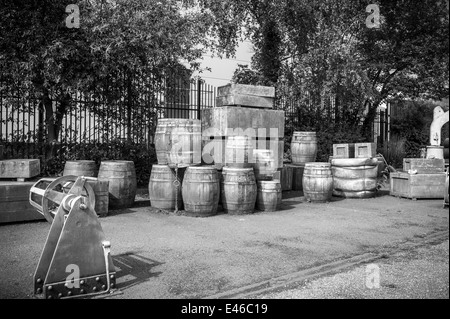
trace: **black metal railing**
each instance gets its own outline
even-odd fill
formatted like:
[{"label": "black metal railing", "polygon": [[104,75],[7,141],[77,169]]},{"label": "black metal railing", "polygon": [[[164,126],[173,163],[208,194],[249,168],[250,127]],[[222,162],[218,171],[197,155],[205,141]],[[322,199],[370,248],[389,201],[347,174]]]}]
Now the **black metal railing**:
[{"label": "black metal railing", "polygon": [[[215,106],[216,89],[202,80],[189,78],[189,74],[172,74],[162,79],[133,79],[128,87],[105,86],[98,92],[66,92],[68,104],[63,106],[58,92],[49,92],[53,114],[48,113],[49,106],[44,107],[40,93],[25,87],[20,83],[10,83],[0,76],[0,142],[4,147],[5,158],[33,158],[46,156],[48,147],[60,148],[83,143],[93,145],[120,140],[149,145],[153,144],[154,134],[158,118],[179,118],[200,119],[201,109]],[[48,120],[53,116],[53,122],[61,114],[57,127],[57,138],[50,141],[48,131]],[[114,95],[107,90],[115,90]]]}]

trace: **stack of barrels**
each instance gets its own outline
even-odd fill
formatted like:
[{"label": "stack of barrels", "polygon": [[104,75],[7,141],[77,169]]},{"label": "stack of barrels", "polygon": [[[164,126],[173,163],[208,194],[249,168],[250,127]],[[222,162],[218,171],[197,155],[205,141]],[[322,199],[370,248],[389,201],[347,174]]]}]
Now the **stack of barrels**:
[{"label": "stack of barrels", "polygon": [[229,136],[226,145],[225,166],[222,170],[221,185],[221,202],[225,212],[229,214],[250,214],[254,212],[255,208],[260,211],[276,211],[281,206],[281,185],[279,181],[274,179],[274,175],[277,171],[277,159],[275,158],[274,151],[270,149],[258,148],[258,143],[249,136]]},{"label": "stack of barrels", "polygon": [[155,146],[159,165],[153,165],[149,183],[149,194],[151,206],[166,211],[176,211],[184,209],[188,216],[203,217],[217,215],[220,192],[219,174],[216,168],[209,166],[201,166],[201,124],[200,120],[178,119],[159,119],[155,135]]},{"label": "stack of barrels", "polygon": [[99,169],[94,161],[88,160],[78,160],[76,161],[67,161],[63,173],[64,176],[72,175],[73,176],[83,176],[87,178],[87,183],[93,188],[95,195],[95,211],[100,216],[106,216],[109,209],[122,209],[131,207],[135,200],[137,184],[134,162],[130,161],[102,161]]},{"label": "stack of barrels", "polygon": [[[155,145],[158,157],[158,165],[153,165],[149,185],[149,196],[152,207],[168,211],[181,210],[184,206],[184,210],[187,216],[204,217],[217,215],[220,202],[225,212],[231,215],[250,214],[254,212],[255,208],[265,211],[275,211],[281,203],[281,187],[279,181],[273,181],[273,175],[277,170],[274,157],[269,150],[254,150],[251,137],[245,136],[231,136],[228,140],[225,150],[226,154],[225,166],[220,169],[211,165],[200,166],[201,150],[195,147],[201,132],[197,129],[199,121],[189,120],[193,128],[185,130],[184,139],[176,157],[170,146],[179,143],[171,131],[185,127],[188,120],[180,119],[163,120],[158,124]],[[166,124],[170,122],[170,129]],[[175,125],[178,121],[180,126]]]},{"label": "stack of barrels", "polygon": [[287,165],[291,170],[293,175],[292,182],[292,189],[296,191],[303,191],[306,200],[310,202],[327,202],[331,200],[332,194],[333,179],[331,171],[331,165],[328,163],[316,162],[317,156],[317,136],[316,132],[294,132],[291,144],[291,149],[292,165]]},{"label": "stack of barrels", "polygon": [[232,215],[251,214],[257,209],[263,211],[274,211],[278,209],[281,203],[281,186],[279,181],[274,179],[274,175],[277,171],[278,162],[272,149],[258,148],[257,142],[251,136],[243,135],[235,135],[227,136],[224,147],[221,151],[224,155],[224,165],[218,165],[202,164],[201,135],[201,121],[181,119],[163,119],[158,122],[155,137],[155,146],[158,159],[158,165],[153,165],[149,185],[149,194],[152,207],[168,211],[176,211],[184,208],[185,214],[189,216],[204,217],[216,215],[220,203],[225,213]]}]

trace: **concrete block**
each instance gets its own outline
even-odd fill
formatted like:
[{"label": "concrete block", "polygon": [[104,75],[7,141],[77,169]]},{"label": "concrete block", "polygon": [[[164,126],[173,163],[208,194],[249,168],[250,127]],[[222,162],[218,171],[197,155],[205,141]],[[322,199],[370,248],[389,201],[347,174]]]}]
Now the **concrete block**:
[{"label": "concrete block", "polygon": [[376,155],[376,143],[355,143],[355,158],[366,158],[375,157]]},{"label": "concrete block", "polygon": [[285,130],[285,112],[278,110],[257,109],[225,106],[221,107],[211,108],[202,110],[201,119],[202,117],[202,137],[242,135],[238,132],[250,133],[258,138],[284,138]]},{"label": "concrete block", "polygon": [[349,143],[347,144],[333,144],[333,158],[354,158],[355,156],[355,144],[353,143]]},{"label": "concrete block", "polygon": [[39,159],[12,159],[10,160],[4,160],[0,161],[0,178],[31,178],[36,176],[40,174],[40,163]]}]

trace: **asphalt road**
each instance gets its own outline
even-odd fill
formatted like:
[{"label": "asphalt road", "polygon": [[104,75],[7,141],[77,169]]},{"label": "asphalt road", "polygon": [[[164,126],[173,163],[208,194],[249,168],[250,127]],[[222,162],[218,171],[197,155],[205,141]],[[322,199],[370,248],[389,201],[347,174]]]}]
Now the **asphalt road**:
[{"label": "asphalt road", "polygon": [[[284,195],[282,211],[241,216],[231,216],[223,214],[208,218],[196,218],[174,214],[168,214],[152,209],[144,199],[130,209],[112,212],[108,217],[100,219],[106,237],[112,244],[111,250],[117,273],[117,285],[121,293],[108,298],[129,298],[172,299],[207,298],[221,295],[276,278],[288,278],[292,275],[322,265],[366,254],[375,254],[407,244],[437,233],[448,232],[448,209],[442,209],[442,200],[424,200],[414,201],[396,198],[383,194],[376,198],[361,200],[345,200],[334,198],[332,202],[325,204],[306,203],[299,193],[289,193]],[[0,225],[0,298],[33,298],[33,273],[38,262],[50,225],[46,221],[8,225]],[[348,294],[339,292],[345,279],[338,279],[334,291],[323,290],[324,296],[349,298],[357,296],[369,296],[377,292],[344,289],[352,292]],[[441,272],[432,275],[427,269],[442,262],[429,259],[427,268],[418,267],[420,261],[410,260],[418,271],[411,274],[419,276],[419,268],[430,274],[429,280],[446,275]],[[382,269],[382,284],[403,286],[389,280],[393,274]],[[392,298],[408,297],[409,289],[392,289]],[[441,295],[441,286],[432,283],[429,296]],[[300,290],[300,296],[320,296],[314,292],[310,290]],[[358,268],[348,276],[360,276],[362,269]],[[448,251],[444,258],[447,263],[447,297],[448,293]],[[395,264],[393,270],[401,268],[401,264]]]},{"label": "asphalt road", "polygon": [[449,299],[449,240],[445,240],[442,244],[428,245],[417,249],[405,250],[376,261],[372,263],[357,267],[351,270],[304,282],[297,288],[277,292],[255,295],[251,298],[260,299]]}]

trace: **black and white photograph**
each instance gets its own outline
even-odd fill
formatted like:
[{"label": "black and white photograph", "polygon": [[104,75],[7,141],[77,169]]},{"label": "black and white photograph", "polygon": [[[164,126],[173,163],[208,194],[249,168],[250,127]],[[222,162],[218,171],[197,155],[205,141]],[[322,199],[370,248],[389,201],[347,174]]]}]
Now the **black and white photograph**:
[{"label": "black and white photograph", "polygon": [[143,309],[170,318],[232,317],[283,318],[297,313],[312,300],[388,300],[449,299],[449,0],[0,0],[0,300],[31,300],[37,309],[45,299],[72,299],[95,302],[144,299],[149,302]]}]

